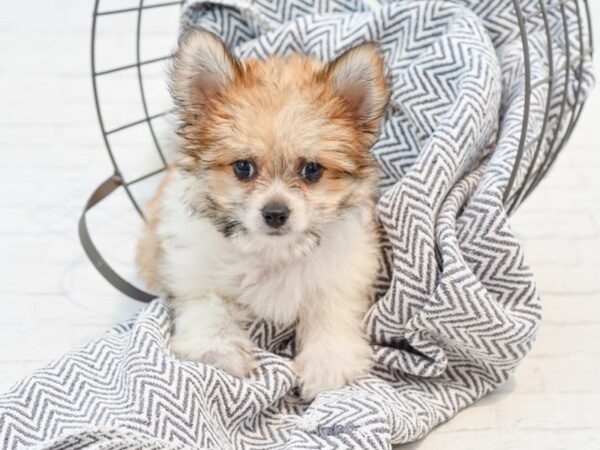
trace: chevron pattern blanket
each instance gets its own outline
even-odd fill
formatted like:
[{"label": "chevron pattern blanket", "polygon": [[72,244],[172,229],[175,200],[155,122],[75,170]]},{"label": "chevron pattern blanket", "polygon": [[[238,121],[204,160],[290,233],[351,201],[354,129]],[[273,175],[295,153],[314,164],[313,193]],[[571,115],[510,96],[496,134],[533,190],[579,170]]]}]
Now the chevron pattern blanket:
[{"label": "chevron pattern blanket", "polygon": [[[295,377],[288,360],[294,349],[292,332],[259,322],[250,329],[262,365],[251,379],[239,380],[211,367],[175,360],[169,351],[170,317],[167,302],[157,299],[137,317],[29,376],[0,398],[0,443],[6,449],[38,445],[43,448],[161,449],[214,448],[278,449],[331,448],[382,449],[417,439],[497,387],[509,377],[533,343],[540,320],[540,304],[533,277],[509,225],[502,200],[518,146],[524,109],[524,58],[512,0],[396,1],[326,0],[194,0],[184,4],[182,26],[202,26],[218,34],[242,57],[302,51],[328,60],[350,47],[370,39],[382,45],[393,86],[393,95],[381,136],[373,151],[381,169],[381,195],[377,213],[385,233],[376,298],[364,322],[374,345],[375,365],[370,375],[345,388],[321,394],[309,405],[294,397]],[[547,94],[558,98],[575,84],[574,71],[567,80],[557,71],[551,92],[540,86],[531,98],[527,142],[541,133]],[[528,42],[531,53],[530,67],[533,83],[550,73],[542,23],[532,23]],[[550,13],[554,68],[566,63],[563,31],[555,11]],[[517,183],[522,179],[532,159],[534,146],[527,146]],[[581,77],[585,91],[591,86],[590,63],[586,59]],[[559,102],[550,102],[550,121],[559,121]],[[523,0],[523,9],[532,11],[538,7],[538,0]],[[574,6],[566,6],[568,18],[575,18]],[[540,152],[549,152],[549,145],[544,139]],[[572,43],[571,52],[578,52],[577,42]]]}]

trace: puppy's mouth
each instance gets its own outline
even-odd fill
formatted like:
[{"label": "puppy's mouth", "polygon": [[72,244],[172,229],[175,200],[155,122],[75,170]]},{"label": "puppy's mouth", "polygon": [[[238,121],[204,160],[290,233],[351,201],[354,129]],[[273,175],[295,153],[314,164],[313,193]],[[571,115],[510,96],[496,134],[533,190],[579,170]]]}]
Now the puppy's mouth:
[{"label": "puppy's mouth", "polygon": [[273,230],[267,230],[263,233],[268,236],[280,237],[289,234],[289,230],[285,229],[275,229]]}]

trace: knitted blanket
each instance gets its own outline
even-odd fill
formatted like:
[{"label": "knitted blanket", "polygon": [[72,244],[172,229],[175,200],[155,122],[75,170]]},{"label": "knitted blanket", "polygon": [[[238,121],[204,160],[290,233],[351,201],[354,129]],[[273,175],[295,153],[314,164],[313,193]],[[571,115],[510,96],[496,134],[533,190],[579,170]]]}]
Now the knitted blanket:
[{"label": "knitted blanket", "polygon": [[[521,167],[514,180],[516,187],[524,180],[536,150],[538,165],[567,132],[569,116],[561,114],[561,100],[566,88],[568,102],[582,101],[592,84],[589,55],[582,54],[576,26],[578,12],[572,2],[548,12],[554,77],[548,90],[549,62],[543,21],[528,20],[529,65],[525,65],[523,47],[512,0],[435,0],[383,2],[360,0],[216,0],[208,2],[195,0],[184,4],[182,26],[201,26],[218,34],[241,58],[301,52],[327,60],[366,40],[381,43],[394,90],[380,138],[372,150],[381,168],[381,195],[376,213],[384,231],[381,270],[373,304],[364,321],[374,349],[375,361],[371,374],[342,389],[322,393],[309,405],[294,395],[296,379],[289,360],[294,352],[294,332],[261,321],[250,328],[261,367],[248,379],[238,379],[212,367],[175,359],[169,349],[171,318],[167,301],[157,299],[135,318],[29,376],[0,398],[0,447],[7,449],[38,445],[42,448],[253,449],[345,448],[382,449],[417,439],[505,382],[531,347],[542,315],[533,276],[508,222],[503,197],[519,147],[525,107],[525,69],[536,85],[527,111],[528,125]],[[524,12],[539,9],[539,0],[521,0]],[[562,127],[557,141],[546,138],[557,123]],[[566,48],[573,63],[570,71],[557,70],[566,63]],[[566,41],[561,15],[567,18]],[[544,126],[548,95],[549,120]],[[575,93],[578,79],[583,87]]]}]

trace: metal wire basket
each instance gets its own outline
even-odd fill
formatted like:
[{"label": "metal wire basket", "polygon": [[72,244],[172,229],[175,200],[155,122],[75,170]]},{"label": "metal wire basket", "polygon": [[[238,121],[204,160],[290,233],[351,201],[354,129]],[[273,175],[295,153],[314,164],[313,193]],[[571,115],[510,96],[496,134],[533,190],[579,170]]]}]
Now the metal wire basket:
[{"label": "metal wire basket", "polygon": [[[161,131],[173,126],[169,120],[171,109],[166,98],[165,65],[171,57],[171,51],[177,38],[180,11],[183,1],[132,0],[124,6],[127,0],[96,0],[93,13],[91,40],[91,67],[94,97],[101,133],[114,169],[114,175],[99,187],[88,203],[86,211],[117,188],[122,188],[139,215],[144,218],[142,202],[136,191],[137,186],[161,173],[169,164],[167,135]],[[584,60],[593,53],[590,12],[587,0],[513,0],[515,26],[518,30],[524,55],[525,98],[523,119],[517,151],[510,177],[503,194],[503,200],[508,213],[512,213],[531,193],[548,172],[570,136],[583,108],[582,79]],[[529,113],[532,97],[538,89],[546,89],[549,94],[558,82],[564,82],[558,116],[550,118],[551,102],[557,102],[556,96],[546,95],[544,117],[540,132],[536,137],[528,139]],[[86,251],[98,269],[115,284],[117,279],[118,288],[135,298],[146,300],[145,294],[119,277],[104,261],[93,245],[87,230],[84,213],[80,227],[80,234]],[[546,31],[546,50],[549,65],[548,76],[533,81],[530,64],[530,47],[528,35],[533,28]],[[565,61],[559,68],[555,67],[551,36],[557,26],[561,27],[564,44]],[[128,39],[130,50],[130,60],[107,62],[113,54],[123,55],[124,51],[114,52],[115,46],[123,47]],[[113,78],[115,88],[104,86],[106,80]],[[576,79],[574,90],[566,85]],[[525,152],[528,156],[527,165],[523,165]],[[152,152],[151,157],[141,149]],[[155,97],[157,93],[162,100],[157,101]],[[116,106],[109,106],[111,98]],[[147,166],[151,159],[155,166]],[[543,142],[547,144],[542,152]]]}]

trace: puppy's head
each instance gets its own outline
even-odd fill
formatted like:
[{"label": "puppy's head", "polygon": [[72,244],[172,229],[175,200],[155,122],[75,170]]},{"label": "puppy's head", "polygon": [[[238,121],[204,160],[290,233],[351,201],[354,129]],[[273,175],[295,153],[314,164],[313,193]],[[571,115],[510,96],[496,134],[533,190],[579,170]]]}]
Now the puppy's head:
[{"label": "puppy's head", "polygon": [[389,95],[382,58],[376,45],[366,44],[354,48],[327,64],[297,54],[285,59],[274,57],[264,60],[240,60],[233,56],[215,35],[196,29],[183,38],[175,55],[171,79],[172,92],[179,109],[183,157],[179,163],[182,172],[191,178],[188,201],[195,211],[210,219],[223,234],[248,248],[258,251],[268,246],[314,248],[326,228],[332,226],[351,208],[371,208],[377,187],[377,169],[368,149],[374,144]]}]

